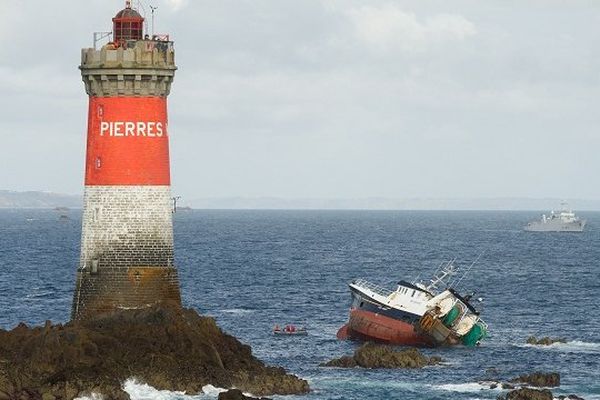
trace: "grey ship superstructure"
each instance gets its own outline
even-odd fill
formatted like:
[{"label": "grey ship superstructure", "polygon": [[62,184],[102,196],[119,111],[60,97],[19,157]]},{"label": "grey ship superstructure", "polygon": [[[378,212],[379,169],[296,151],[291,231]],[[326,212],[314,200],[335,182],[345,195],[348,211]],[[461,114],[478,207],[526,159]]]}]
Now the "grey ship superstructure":
[{"label": "grey ship superstructure", "polygon": [[530,222],[525,228],[526,231],[541,232],[583,232],[586,222],[575,215],[573,211],[569,209],[564,202],[562,205],[562,210],[558,212],[552,211],[549,216],[543,214],[540,220]]}]

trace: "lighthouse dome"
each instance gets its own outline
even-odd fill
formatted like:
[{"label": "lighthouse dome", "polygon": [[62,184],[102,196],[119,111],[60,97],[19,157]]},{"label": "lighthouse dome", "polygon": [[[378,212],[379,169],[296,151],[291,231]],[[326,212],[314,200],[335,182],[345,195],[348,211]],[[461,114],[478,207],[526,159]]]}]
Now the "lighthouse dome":
[{"label": "lighthouse dome", "polygon": [[132,9],[128,1],[126,8],[118,12],[113,19],[113,39],[115,43],[120,46],[124,45],[125,42],[132,40],[141,40],[143,35],[143,27],[144,19],[137,10]]},{"label": "lighthouse dome", "polygon": [[139,13],[138,11],[131,8],[125,8],[117,13],[115,17],[115,19],[120,19],[124,18],[129,19],[139,19],[143,20],[143,18]]}]

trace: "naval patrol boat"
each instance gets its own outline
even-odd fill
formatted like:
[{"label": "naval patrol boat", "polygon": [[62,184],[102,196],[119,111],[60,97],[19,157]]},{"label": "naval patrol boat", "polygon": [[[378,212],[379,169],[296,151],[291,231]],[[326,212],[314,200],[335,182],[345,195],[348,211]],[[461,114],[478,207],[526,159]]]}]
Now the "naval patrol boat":
[{"label": "naval patrol boat", "polygon": [[525,228],[526,231],[539,232],[583,232],[584,228],[586,224],[586,220],[583,220],[576,216],[574,212],[570,209],[568,207],[566,203],[562,203],[562,210],[558,212],[551,211],[549,216],[543,214],[540,220],[529,222]]}]

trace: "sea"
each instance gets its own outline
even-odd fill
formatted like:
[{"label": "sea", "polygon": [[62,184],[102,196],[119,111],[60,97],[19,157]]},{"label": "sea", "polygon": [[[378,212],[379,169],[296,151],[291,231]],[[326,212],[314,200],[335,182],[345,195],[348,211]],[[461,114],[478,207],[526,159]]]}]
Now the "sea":
[{"label": "sea", "polygon": [[[174,215],[176,258],[185,306],[215,318],[221,328],[252,347],[254,354],[268,364],[280,366],[309,381],[312,391],[304,396],[274,397],[278,398],[314,400],[395,399],[496,399],[503,391],[489,388],[488,381],[509,379],[533,371],[560,372],[562,386],[553,390],[554,396],[576,394],[586,399],[600,399],[600,213],[580,212],[589,221],[585,233],[536,233],[523,231],[524,224],[540,215],[536,212],[416,211],[181,211]],[[359,343],[336,340],[336,331],[347,321],[350,303],[348,282],[361,277],[394,289],[397,280],[428,280],[442,262],[453,259],[464,272],[480,256],[479,260],[466,274],[457,288],[464,293],[476,292],[483,318],[489,324],[490,334],[477,348],[455,347],[423,350],[426,354],[442,356],[444,363],[418,370],[391,370],[343,369],[319,367],[322,362],[354,352]],[[0,210],[0,329],[13,329],[20,321],[32,325],[68,321],[78,262],[82,212],[70,209],[67,220],[53,210]],[[123,383],[133,399],[216,399],[220,388],[206,387],[204,394],[193,396],[156,390],[133,378]],[[272,326],[289,323],[308,327],[307,337],[273,337]],[[568,343],[534,347],[525,343],[530,335],[566,338]]]}]

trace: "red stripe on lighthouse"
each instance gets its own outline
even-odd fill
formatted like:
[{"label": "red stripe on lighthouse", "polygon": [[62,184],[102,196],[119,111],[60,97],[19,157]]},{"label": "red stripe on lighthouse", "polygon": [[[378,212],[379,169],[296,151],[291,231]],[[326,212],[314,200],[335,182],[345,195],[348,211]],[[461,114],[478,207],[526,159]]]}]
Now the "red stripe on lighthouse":
[{"label": "red stripe on lighthouse", "polygon": [[166,98],[152,97],[135,98],[131,97],[90,97],[89,109],[86,169],[85,184],[89,186],[120,185],[170,185],[170,175],[167,110]]}]

